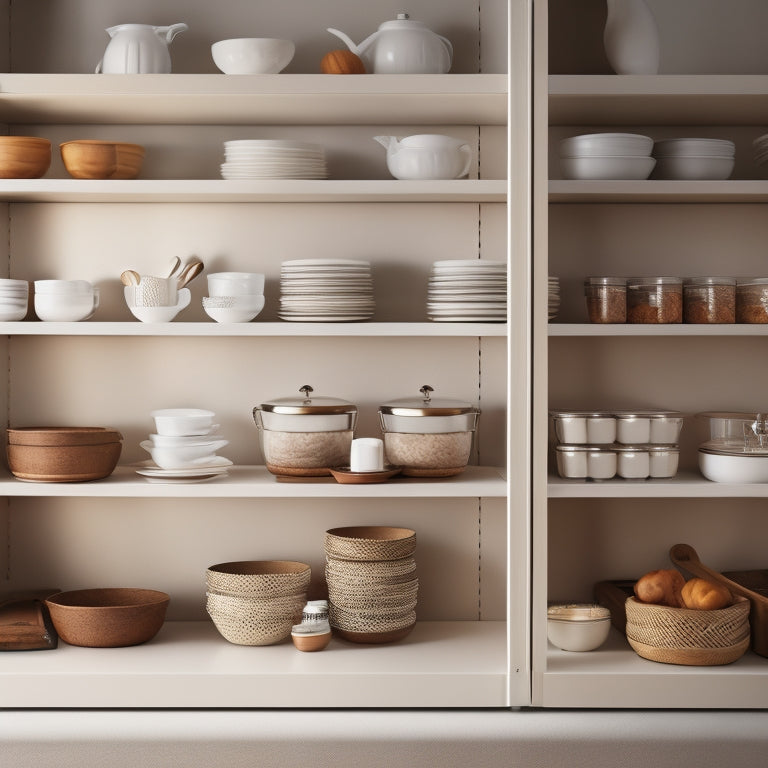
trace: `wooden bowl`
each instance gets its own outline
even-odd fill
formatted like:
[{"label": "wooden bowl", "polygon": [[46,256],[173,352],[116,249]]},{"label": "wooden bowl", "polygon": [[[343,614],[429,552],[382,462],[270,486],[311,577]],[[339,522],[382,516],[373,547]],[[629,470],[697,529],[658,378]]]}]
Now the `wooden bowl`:
[{"label": "wooden bowl", "polygon": [[101,479],[110,475],[114,470],[121,454],[122,437],[118,431],[106,428],[74,427],[44,427],[7,429],[8,439],[6,450],[9,469],[19,479],[41,482],[75,482]]},{"label": "wooden bowl", "polygon": [[76,140],[60,144],[61,157],[70,176],[77,179],[133,179],[137,177],[143,161],[145,150],[142,145],[101,140]]},{"label": "wooden bowl", "polygon": [[54,626],[61,639],[72,645],[90,647],[120,647],[140,644],[152,639],[162,626],[170,599],[166,593],[154,590],[127,588],[105,588],[76,590],[54,594],[45,600]]},{"label": "wooden bowl", "polygon": [[35,137],[9,136],[0,136],[0,178],[40,178],[47,172],[51,162],[51,142],[46,139]]}]

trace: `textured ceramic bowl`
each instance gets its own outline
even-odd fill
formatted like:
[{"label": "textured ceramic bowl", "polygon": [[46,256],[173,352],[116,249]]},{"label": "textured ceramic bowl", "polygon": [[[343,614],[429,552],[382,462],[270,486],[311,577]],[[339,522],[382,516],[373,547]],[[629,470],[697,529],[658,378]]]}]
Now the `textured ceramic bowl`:
[{"label": "textured ceramic bowl", "polygon": [[119,647],[136,645],[148,641],[154,637],[162,626],[170,599],[166,593],[154,590],[126,588],[107,588],[76,590],[54,594],[45,600],[54,626],[61,639],[72,645],[91,647]]},{"label": "textured ceramic bowl", "polygon": [[0,178],[40,178],[47,172],[51,162],[51,144],[49,140],[35,137],[9,136],[0,136]]},{"label": "textured ceramic bowl", "polygon": [[218,41],[211,46],[212,57],[217,67],[225,74],[276,74],[282,71],[293,59],[295,52],[295,44],[290,40],[271,38],[238,38]]},{"label": "textured ceramic bowl", "polygon": [[78,179],[133,179],[138,176],[145,154],[144,146],[129,143],[97,140],[76,140],[63,143],[59,147],[65,168],[72,177]]},{"label": "textured ceramic bowl", "polygon": [[7,429],[8,441],[6,449],[9,468],[13,475],[20,479],[41,482],[75,482],[101,479],[110,475],[114,470],[120,457],[122,446],[122,436],[115,429],[99,428],[40,427],[36,428]]},{"label": "textured ceramic bowl", "polygon": [[609,609],[599,605],[591,604],[567,604],[548,607],[547,627],[548,639],[553,645],[565,651],[582,652],[594,650],[602,645],[608,637],[611,625]]},{"label": "textured ceramic bowl", "polygon": [[327,556],[344,560],[361,561],[376,561],[400,559],[412,555],[416,548],[416,533],[412,529],[382,526],[351,526],[331,529],[325,533],[325,552]]}]

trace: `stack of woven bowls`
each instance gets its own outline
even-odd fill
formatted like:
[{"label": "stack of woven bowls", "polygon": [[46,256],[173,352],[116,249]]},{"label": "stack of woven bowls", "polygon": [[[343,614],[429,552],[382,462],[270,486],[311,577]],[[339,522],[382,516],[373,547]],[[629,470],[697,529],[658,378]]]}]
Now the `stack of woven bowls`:
[{"label": "stack of woven bowls", "polygon": [[335,528],[327,531],[325,536],[326,574],[330,606],[330,622],[335,634],[351,641],[363,643],[380,643],[400,640],[409,633],[415,624],[418,587],[414,554],[416,546],[416,533],[411,529],[377,526]]},{"label": "stack of woven bowls", "polygon": [[209,566],[206,573],[207,589],[207,611],[221,635],[229,642],[240,645],[258,646],[275,644],[289,637],[293,625],[300,621],[312,570],[308,564],[292,561],[237,561]]}]

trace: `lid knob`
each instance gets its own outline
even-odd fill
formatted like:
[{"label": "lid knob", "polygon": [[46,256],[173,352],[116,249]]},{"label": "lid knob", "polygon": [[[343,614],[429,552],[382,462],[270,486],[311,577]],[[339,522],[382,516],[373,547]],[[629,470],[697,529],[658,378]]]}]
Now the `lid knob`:
[{"label": "lid knob", "polygon": [[398,12],[396,18],[398,20],[408,20],[410,17],[408,13],[406,12]]},{"label": "lid knob", "polygon": [[309,385],[304,385],[299,390],[305,397],[305,403],[310,403],[311,401],[310,393],[313,393],[313,388]]},{"label": "lid knob", "polygon": [[430,401],[431,395],[430,393],[434,391],[430,385],[423,385],[419,390],[424,396],[424,400],[426,404]]}]

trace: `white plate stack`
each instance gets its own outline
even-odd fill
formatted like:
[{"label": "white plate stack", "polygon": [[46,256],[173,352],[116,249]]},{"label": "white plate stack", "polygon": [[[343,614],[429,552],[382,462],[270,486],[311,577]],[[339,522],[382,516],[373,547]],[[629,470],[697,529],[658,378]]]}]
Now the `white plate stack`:
[{"label": "white plate stack", "polygon": [[678,138],[658,141],[654,144],[653,154],[656,158],[656,164],[652,178],[667,180],[725,180],[730,177],[735,165],[735,143],[729,140],[705,138]]},{"label": "white plate stack", "polygon": [[221,166],[221,175],[225,179],[326,179],[328,175],[324,149],[321,145],[298,141],[274,139],[270,140],[236,140],[224,142],[225,161]]},{"label": "white plate stack", "polygon": [[560,305],[560,289],[559,278],[554,276],[549,276],[548,281],[548,319],[551,320],[557,316]]},{"label": "white plate stack", "polygon": [[338,259],[303,259],[282,262],[281,271],[281,292],[279,317],[284,320],[300,322],[345,322],[367,320],[372,317],[375,309],[371,266],[369,261]]},{"label": "white plate stack", "polygon": [[28,309],[29,283],[25,280],[21,280],[4,278],[0,280],[0,321],[14,321],[23,320],[27,313]]},{"label": "white plate stack", "polygon": [[474,259],[437,261],[433,264],[428,285],[427,315],[432,321],[451,322],[504,322],[507,318],[507,269],[506,262]]}]

